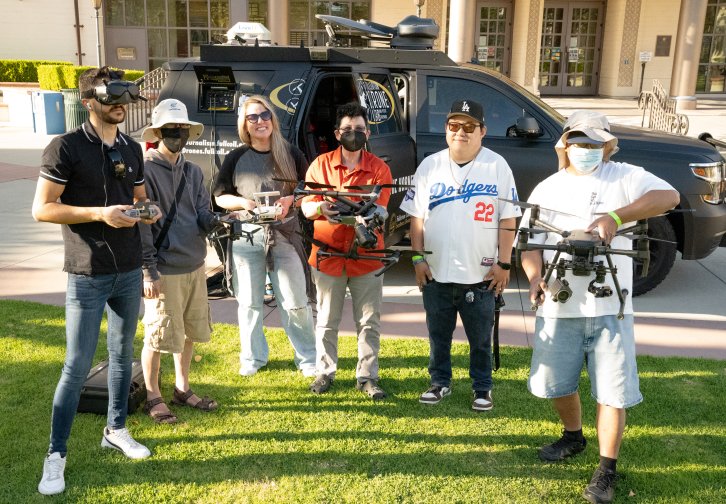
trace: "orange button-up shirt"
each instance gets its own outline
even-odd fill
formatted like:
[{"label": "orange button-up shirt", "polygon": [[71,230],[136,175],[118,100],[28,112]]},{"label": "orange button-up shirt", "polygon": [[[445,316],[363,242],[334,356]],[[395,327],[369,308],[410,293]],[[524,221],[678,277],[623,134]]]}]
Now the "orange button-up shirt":
[{"label": "orange button-up shirt", "polygon": [[[315,182],[335,186],[336,190],[350,192],[357,191],[344,188],[350,185],[361,185],[392,184],[391,170],[384,161],[364,149],[358,166],[350,172],[342,162],[342,147],[321,155],[312,162],[306,174],[306,182]],[[327,257],[318,262],[317,257],[318,246],[313,243],[309,261],[310,265],[331,276],[340,276],[344,273],[349,276],[360,276],[381,268],[384,264],[375,260],[356,260],[339,257]],[[340,251],[347,252],[353,242],[355,233],[353,226],[329,223],[325,217],[321,216],[314,221],[314,238]],[[375,203],[386,208],[392,190],[384,188]],[[303,202],[318,202],[326,199],[320,195],[311,195],[304,198]],[[378,233],[378,248],[383,248],[384,244],[382,233]],[[358,247],[358,253],[370,255],[365,248]]]}]

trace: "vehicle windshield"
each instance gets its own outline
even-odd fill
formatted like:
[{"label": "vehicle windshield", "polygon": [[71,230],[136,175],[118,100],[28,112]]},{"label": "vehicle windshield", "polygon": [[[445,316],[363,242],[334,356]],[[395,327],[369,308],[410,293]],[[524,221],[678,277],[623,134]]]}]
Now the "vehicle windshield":
[{"label": "vehicle windshield", "polygon": [[565,117],[540,98],[525,88],[499,72],[478,65],[466,63],[468,64],[462,64],[461,66],[472,70],[486,73],[505,82],[508,87],[514,88],[520,92],[520,93],[539,106],[540,109],[561,125],[563,125],[565,121]]}]

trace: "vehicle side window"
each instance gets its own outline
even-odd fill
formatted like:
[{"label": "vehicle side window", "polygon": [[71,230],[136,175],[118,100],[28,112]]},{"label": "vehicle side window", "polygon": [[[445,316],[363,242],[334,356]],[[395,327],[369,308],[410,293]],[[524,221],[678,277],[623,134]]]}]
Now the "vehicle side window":
[{"label": "vehicle side window", "polygon": [[385,74],[379,74],[361,73],[356,82],[361,104],[367,108],[369,124],[372,136],[402,131],[399,112],[399,102],[397,94],[393,90],[389,76]]},{"label": "vehicle side window", "polygon": [[478,82],[461,79],[436,76],[427,76],[426,89],[427,94],[426,100],[417,120],[417,132],[444,134],[446,118],[453,102],[459,100],[467,98],[477,101],[484,107],[485,120],[487,129],[487,136],[494,137],[500,137],[513,136],[513,128],[518,118],[523,116],[523,110],[506,95],[495,89]]}]

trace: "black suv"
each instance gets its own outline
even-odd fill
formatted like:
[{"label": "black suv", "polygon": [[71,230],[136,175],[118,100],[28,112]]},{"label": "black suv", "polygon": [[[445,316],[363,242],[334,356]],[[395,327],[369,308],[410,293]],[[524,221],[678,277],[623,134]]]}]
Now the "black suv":
[{"label": "black suv", "polygon": [[[488,132],[482,144],[503,156],[512,167],[520,197],[525,201],[537,183],[558,169],[554,144],[561,135],[564,118],[544,102],[504,76],[477,65],[457,64],[440,51],[391,48],[289,47],[252,45],[202,45],[199,59],[170,62],[164,68],[169,72],[158,99],[174,97],[186,103],[191,119],[205,124],[204,136],[186,146],[184,155],[203,167],[209,180],[227,152],[240,144],[236,126],[238,104],[244,95],[265,94],[273,103],[287,139],[301,148],[309,160],[337,146],[333,133],[336,106],[357,99],[369,109],[371,134],[368,149],[389,163],[395,182],[409,183],[421,159],[446,147],[444,121],[453,101],[467,97],[483,104]],[[675,242],[684,259],[700,259],[712,253],[720,244],[726,245],[725,160],[711,144],[699,140],[633,128],[613,126],[612,132],[619,140],[620,151],[614,159],[642,166],[672,184],[681,194],[680,208],[686,211],[650,219],[650,235]],[[646,278],[635,277],[635,296],[658,286],[670,271],[676,256],[676,245],[652,241],[650,271]],[[387,243],[396,243],[404,236],[409,217],[398,209],[403,197],[403,189],[392,196],[386,225]]]}]

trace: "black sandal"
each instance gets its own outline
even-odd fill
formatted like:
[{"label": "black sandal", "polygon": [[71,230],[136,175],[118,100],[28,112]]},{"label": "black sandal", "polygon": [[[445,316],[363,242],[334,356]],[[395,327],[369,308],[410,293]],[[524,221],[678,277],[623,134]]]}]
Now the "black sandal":
[{"label": "black sandal", "polygon": [[188,399],[195,395],[191,388],[185,392],[180,391],[179,389],[175,387],[173,395],[172,403],[178,405],[199,409],[206,412],[210,412],[215,410],[219,407],[216,401],[206,396],[202,397],[196,404],[189,404]]},{"label": "black sandal", "polygon": [[164,401],[162,397],[158,397],[151,400],[145,402],[143,409],[144,413],[150,416],[156,423],[161,424],[172,424],[176,423],[179,419],[172,413],[170,412],[151,411],[154,407],[160,404],[164,404]]}]

